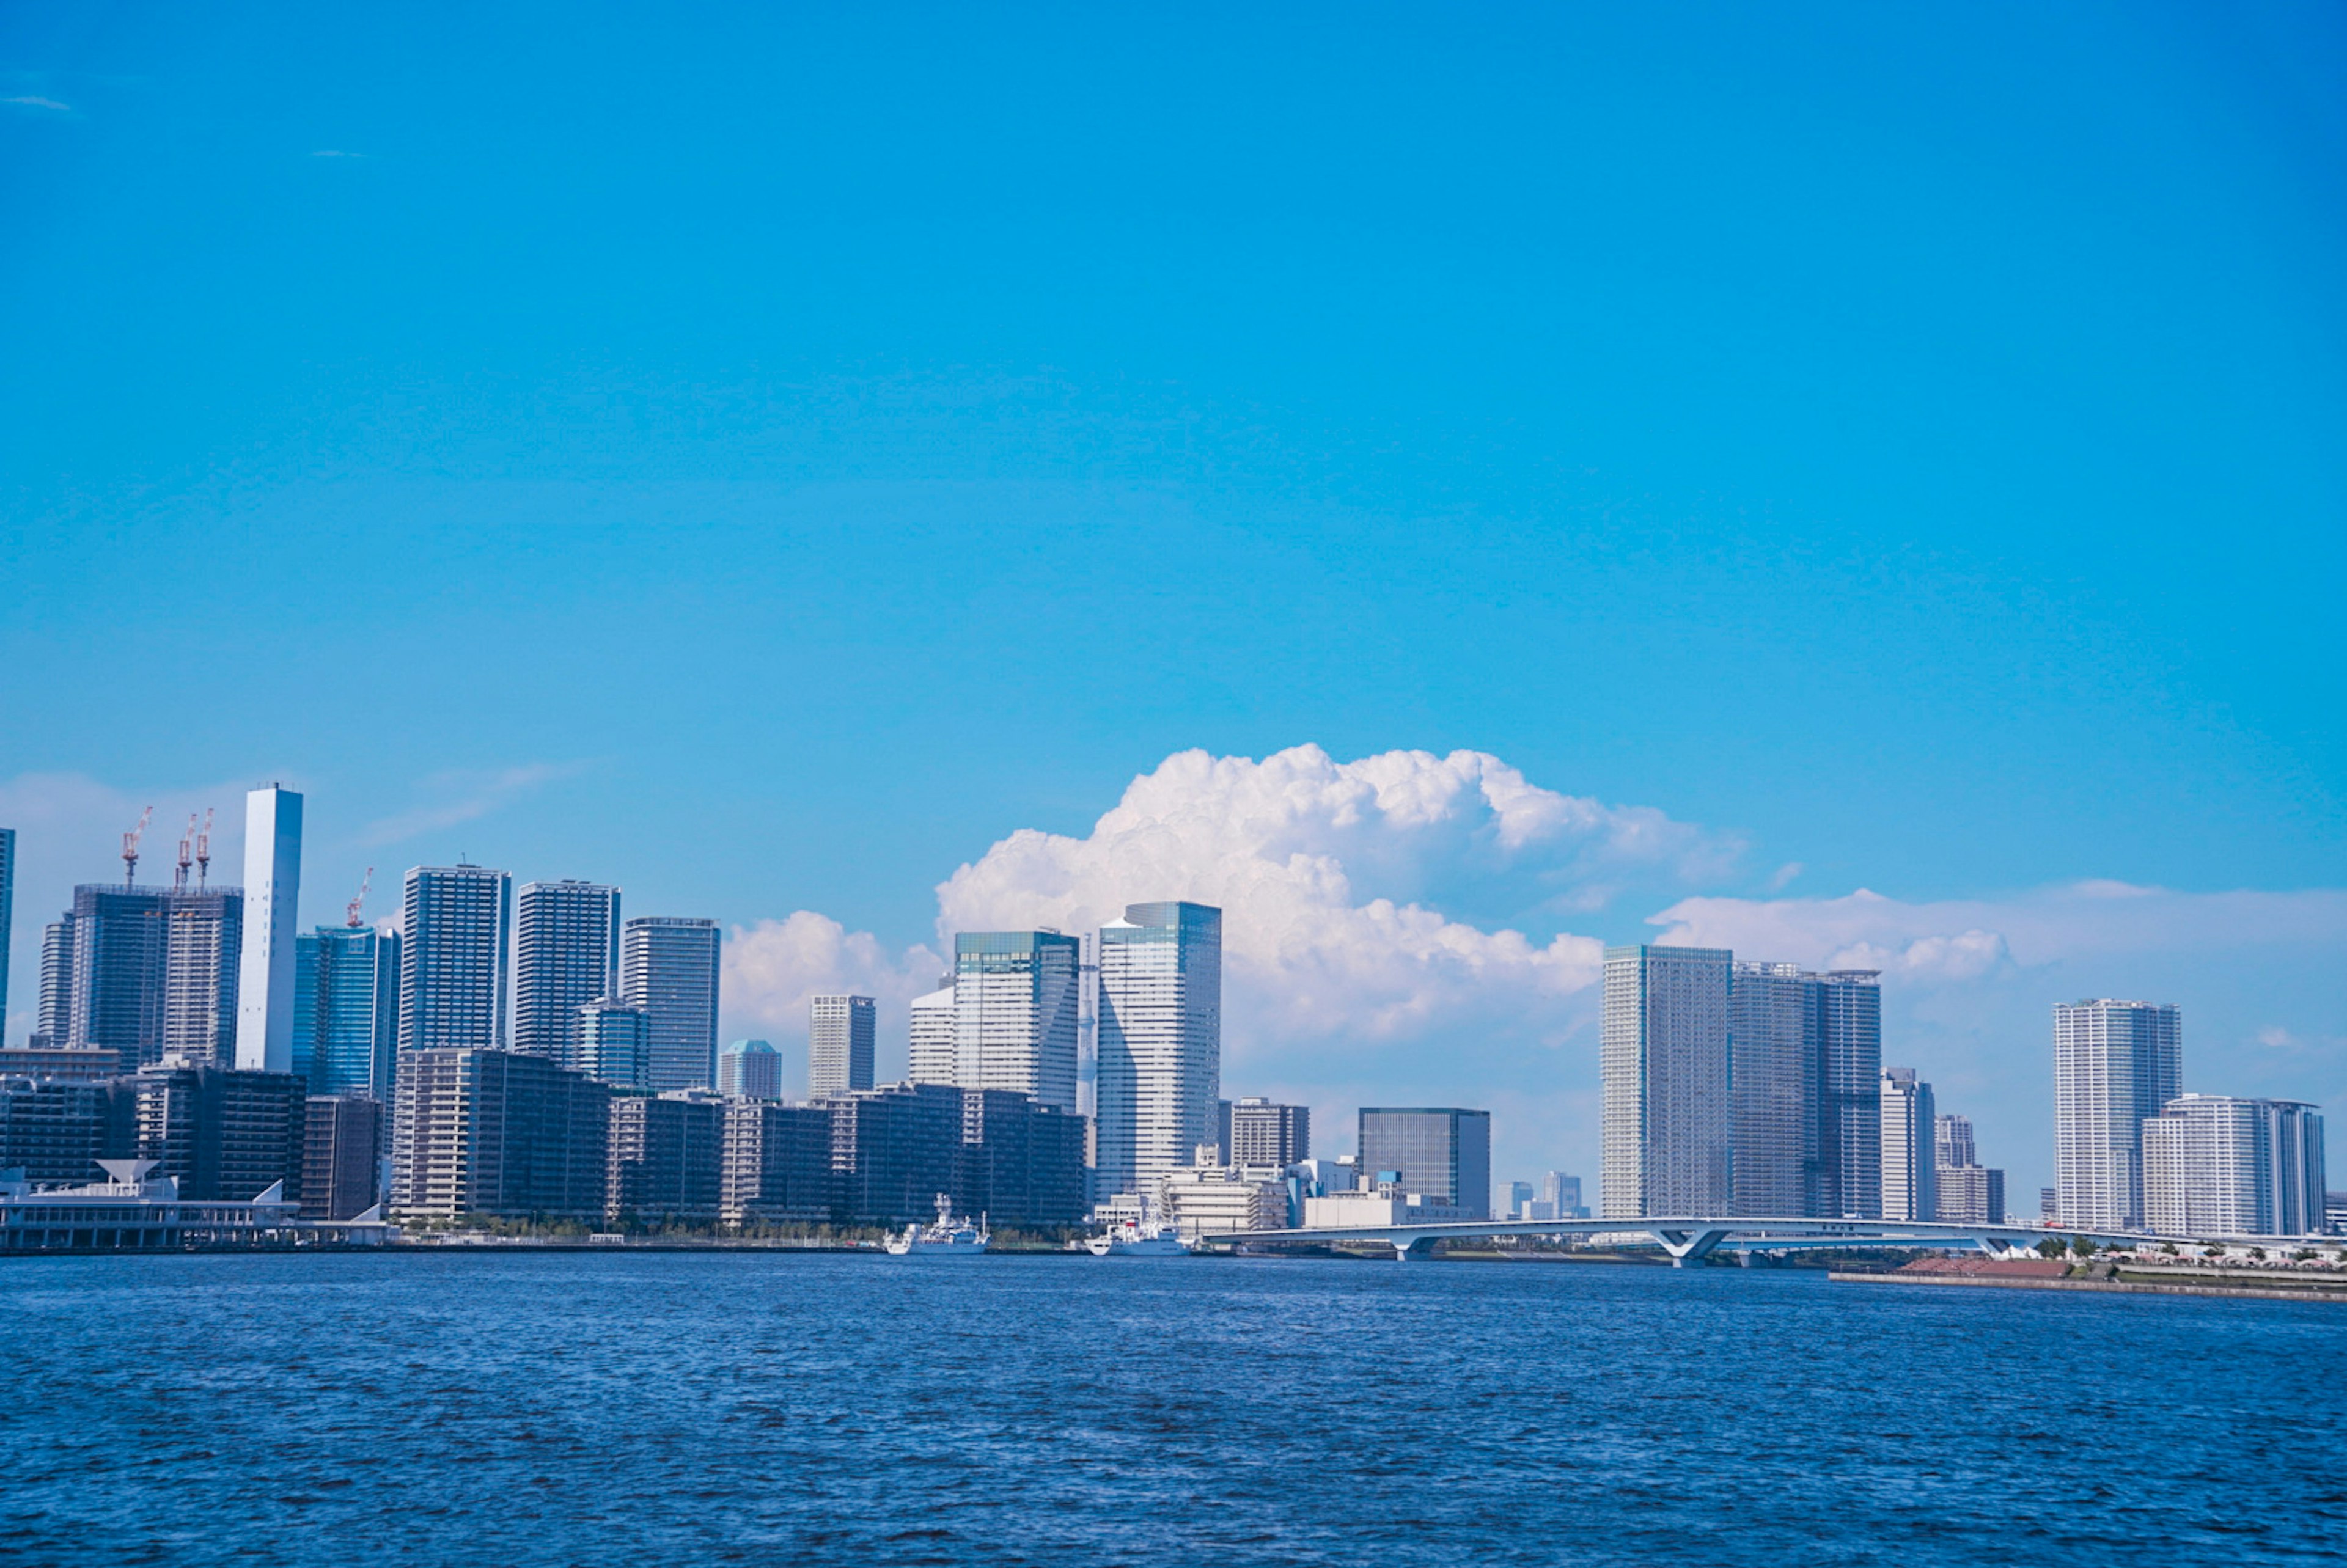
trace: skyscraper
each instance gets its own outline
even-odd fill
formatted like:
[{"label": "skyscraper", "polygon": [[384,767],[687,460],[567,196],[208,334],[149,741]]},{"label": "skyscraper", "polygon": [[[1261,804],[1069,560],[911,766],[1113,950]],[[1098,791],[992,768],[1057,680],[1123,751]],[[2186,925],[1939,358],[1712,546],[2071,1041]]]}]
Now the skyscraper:
[{"label": "skyscraper", "polygon": [[744,1039],[732,1042],[719,1056],[716,1091],[725,1098],[776,1101],[782,1098],[779,1054],[767,1040]]},{"label": "skyscraper", "polygon": [[1731,981],[1733,1211],[1736,1214],[1787,1217],[1808,1214],[1819,1143],[1820,1064],[1815,979],[1790,963],[1735,962]]},{"label": "skyscraper", "polygon": [[810,1001],[809,1093],[815,1097],[831,1096],[874,1087],[876,1024],[876,1009],[873,998],[849,995],[818,995]]},{"label": "skyscraper", "polygon": [[[1100,930],[1096,1082],[1096,1193],[1102,1195],[1153,1193],[1165,1173],[1190,1166],[1198,1144],[1220,1143],[1222,910],[1179,901],[1136,904]],[[1069,1071],[1063,1109],[1074,1109],[1072,1027],[1067,1058]]]},{"label": "skyscraper", "polygon": [[954,982],[948,976],[938,989],[914,999],[909,1008],[909,1059],[908,1078],[910,1081],[949,1084],[954,1083],[957,1044]]},{"label": "skyscraper", "polygon": [[36,1029],[32,1044],[36,1048],[60,1048],[66,1046],[70,1037],[74,931],[72,912],[67,911],[44,927]]},{"label": "skyscraper", "polygon": [[1601,1028],[1603,1092],[1603,1217],[1725,1215],[1732,1202],[1730,1019],[1732,953],[1725,949],[1632,945],[1605,949]]},{"label": "skyscraper", "polygon": [[15,865],[15,835],[14,829],[0,828],[0,1026],[5,1026],[9,980],[8,962],[13,907],[13,885]]},{"label": "skyscraper", "polygon": [[1363,1108],[1358,1112],[1358,1166],[1371,1183],[1395,1182],[1404,1194],[1424,1198],[1428,1203],[1463,1211],[1471,1219],[1490,1219],[1490,1112],[1452,1108]]},{"label": "skyscraper", "polygon": [[364,1095],[389,1104],[395,1084],[399,1012],[401,938],[365,927],[320,927],[296,939],[292,1069],[317,1095]]},{"label": "skyscraper", "polygon": [[[1887,1216],[1881,1161],[1881,1041],[1879,970],[1833,970],[1808,977],[1817,1013],[1818,1090],[1817,1177],[1809,1214],[1829,1217],[1878,1218]],[[1930,1163],[1930,1122],[1927,1115],[1921,1142],[1924,1165]],[[1920,1217],[1932,1217],[1928,1206]]]},{"label": "skyscraper", "polygon": [[517,899],[513,1048],[518,1052],[548,1057],[575,1069],[581,1007],[616,993],[620,957],[620,889],[585,881],[529,882],[519,888]]},{"label": "skyscraper", "polygon": [[565,1066],[606,1084],[636,1089],[648,1088],[651,1074],[651,1024],[649,1010],[641,1003],[606,996],[582,1005],[576,1009],[578,1020]]},{"label": "skyscraper", "polygon": [[409,1054],[428,1050],[503,1050],[507,1042],[507,958],[513,918],[512,882],[506,872],[466,864],[452,867],[414,867],[406,873],[404,888],[398,1038],[402,1073]]},{"label": "skyscraper", "polygon": [[2192,1093],[2178,1096],[2141,1126],[2146,1229],[2171,1235],[2297,1235],[2320,1233],[2325,1225],[2323,1123],[2315,1106],[2304,1102]]},{"label": "skyscraper", "polygon": [[961,933],[956,938],[954,1084],[967,1089],[997,1089],[1029,1094],[1072,1113],[1076,1096],[1081,960],[1079,940],[1054,931]]},{"label": "skyscraper", "polygon": [[1931,1221],[1938,1219],[1934,1143],[1935,1116],[1932,1088],[1911,1068],[1887,1067],[1880,1071],[1880,1206],[1877,1214],[1856,1216],[1907,1221]]},{"label": "skyscraper", "polygon": [[1233,1103],[1231,1114],[1231,1146],[1226,1155],[1232,1165],[1278,1169],[1310,1159],[1310,1122],[1308,1106],[1276,1103],[1261,1097],[1244,1097]]},{"label": "skyscraper", "polygon": [[141,887],[109,884],[79,886],[60,944],[69,946],[72,971],[67,985],[67,1046],[116,1049],[126,1070],[154,1063],[169,1052],[196,1063],[230,1065],[234,1058],[242,901],[240,890]]},{"label": "skyscraper", "polygon": [[2181,1093],[2180,1019],[2174,1006],[2105,999],[2055,1007],[2056,1171],[2061,1216],[2065,1225],[2079,1229],[2137,1229],[2144,1224],[2141,1125]]},{"label": "skyscraper", "polygon": [[719,998],[720,936],[714,920],[682,917],[645,917],[627,920],[622,932],[621,995],[645,1008],[650,1020],[650,1086],[655,1092],[714,1086]]},{"label": "skyscraper", "polygon": [[234,1064],[245,1071],[285,1073],[292,1071],[295,967],[303,799],[302,795],[273,784],[248,793],[244,846],[245,876]]}]

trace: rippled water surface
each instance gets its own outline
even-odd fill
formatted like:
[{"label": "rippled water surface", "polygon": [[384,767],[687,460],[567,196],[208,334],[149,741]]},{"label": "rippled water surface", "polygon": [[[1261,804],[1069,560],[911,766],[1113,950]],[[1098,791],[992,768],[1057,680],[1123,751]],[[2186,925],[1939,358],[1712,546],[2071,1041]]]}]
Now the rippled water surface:
[{"label": "rippled water surface", "polygon": [[954,1264],[837,1255],[493,1254],[100,1257],[0,1262],[7,1327],[0,1561],[67,1563],[2226,1563],[2347,1561],[2347,1307],[1831,1284],[1805,1270],[996,1256]]}]

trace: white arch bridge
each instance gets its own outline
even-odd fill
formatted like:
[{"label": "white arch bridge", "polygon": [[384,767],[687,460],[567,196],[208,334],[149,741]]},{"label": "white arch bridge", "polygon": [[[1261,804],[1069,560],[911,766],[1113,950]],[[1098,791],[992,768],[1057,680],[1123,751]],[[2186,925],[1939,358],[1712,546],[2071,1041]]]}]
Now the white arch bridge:
[{"label": "white arch bridge", "polygon": [[2225,1245],[2228,1239],[2157,1236],[2137,1233],[1873,1220],[1726,1216],[1665,1216],[1563,1221],[1486,1221],[1204,1233],[1196,1240],[1201,1249],[1317,1245],[1389,1245],[1400,1261],[1428,1259],[1435,1242],[1488,1237],[1601,1235],[1658,1245],[1676,1266],[1704,1260],[1716,1251],[1768,1252],[1825,1248],[1975,1248],[1999,1257],[2030,1252],[2050,1236],[2065,1244],[2081,1235],[2099,1245]]}]

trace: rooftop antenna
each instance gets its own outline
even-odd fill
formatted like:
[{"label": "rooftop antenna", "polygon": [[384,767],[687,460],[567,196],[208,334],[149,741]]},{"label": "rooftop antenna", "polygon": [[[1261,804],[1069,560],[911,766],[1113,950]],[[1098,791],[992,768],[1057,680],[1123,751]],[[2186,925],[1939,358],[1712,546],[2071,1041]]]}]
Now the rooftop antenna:
[{"label": "rooftop antenna", "polygon": [[209,854],[209,840],[214,815],[213,808],[207,807],[204,814],[202,827],[196,839],[195,857],[199,866],[199,891],[203,890],[208,883]]},{"label": "rooftop antenna", "polygon": [[179,843],[173,886],[175,892],[184,892],[191,861],[190,847],[193,836],[197,829],[197,816],[191,812],[186,830]]},{"label": "rooftop antenna", "polygon": [[150,804],[146,808],[135,827],[123,835],[121,856],[126,866],[126,891],[135,888],[135,870],[138,856],[139,841],[151,818],[154,807]]},{"label": "rooftop antenna", "polygon": [[370,886],[374,867],[370,865],[363,877],[362,885],[357,895],[346,905],[346,927],[354,929],[363,926],[362,910]]}]

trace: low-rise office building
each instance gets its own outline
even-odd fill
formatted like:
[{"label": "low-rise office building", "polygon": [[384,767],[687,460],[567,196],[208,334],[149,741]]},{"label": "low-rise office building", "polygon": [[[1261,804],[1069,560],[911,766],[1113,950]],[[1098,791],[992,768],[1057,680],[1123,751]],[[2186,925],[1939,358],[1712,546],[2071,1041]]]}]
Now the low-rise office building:
[{"label": "low-rise office building", "polygon": [[1289,1199],[1287,1184],[1278,1170],[1232,1166],[1224,1163],[1215,1144],[1198,1145],[1192,1165],[1164,1173],[1158,1180],[1155,1195],[1159,1218],[1174,1226],[1184,1240],[1194,1240],[1201,1235],[1276,1230],[1287,1225]]}]

